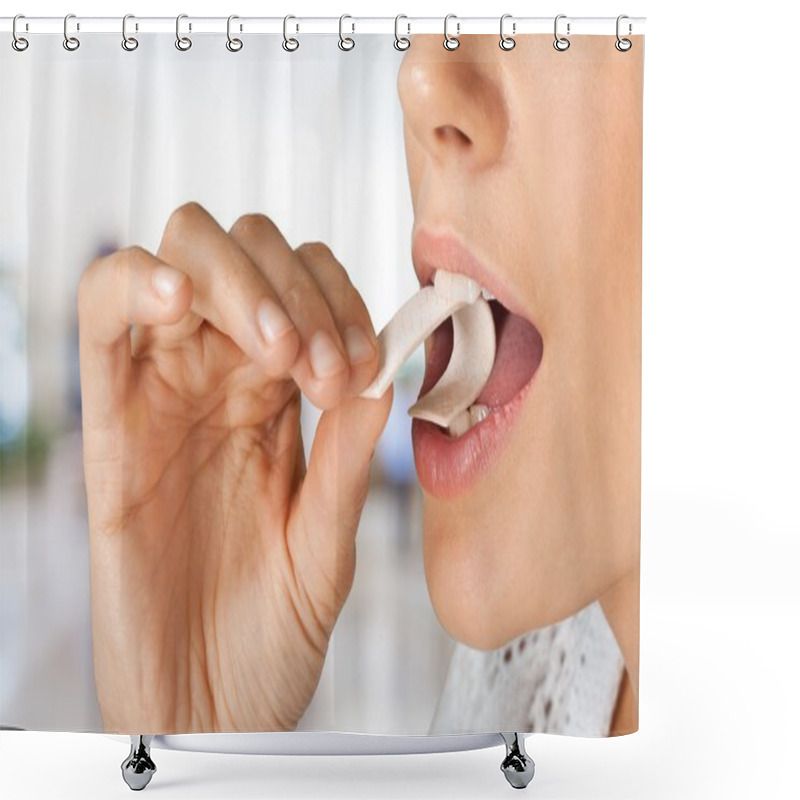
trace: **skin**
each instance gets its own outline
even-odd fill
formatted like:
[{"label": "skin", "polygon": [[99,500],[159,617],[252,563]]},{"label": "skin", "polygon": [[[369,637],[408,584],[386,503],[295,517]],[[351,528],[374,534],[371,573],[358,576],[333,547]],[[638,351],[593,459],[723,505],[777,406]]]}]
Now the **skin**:
[{"label": "skin", "polygon": [[[202,207],[188,203],[171,216],[156,255],[134,247],[94,261],[83,274],[78,293],[84,460],[89,513],[92,617],[96,685],[105,731],[131,733],[294,730],[318,683],[330,635],[354,579],[356,527],[367,493],[371,455],[391,407],[391,391],[378,402],[354,398],[373,379],[378,363],[375,334],[362,300],[327,247],[315,242],[291,249],[270,219],[257,215],[244,216],[226,233]],[[306,468],[300,430],[300,392],[324,410]],[[257,325],[257,304],[267,298],[294,323],[270,344]],[[318,331],[325,331],[340,355],[319,378],[309,355],[318,353]],[[359,358],[345,358],[354,324],[368,337]],[[158,294],[169,278],[178,279],[169,292]]]},{"label": "skin", "polygon": [[562,620],[599,599],[627,664],[612,728],[617,734],[637,729],[640,508],[641,252],[641,194],[643,42],[637,37],[630,53],[617,52],[614,37],[573,36],[569,51],[556,53],[550,36],[525,36],[510,53],[500,50],[495,35],[464,36],[458,51],[444,51],[440,35],[414,36],[398,75],[416,233],[421,227],[456,236],[510,287],[543,337],[544,354],[508,444],[498,461],[466,492],[448,500],[424,494],[424,557],[428,586],[438,618],[452,636],[478,649],[496,649],[522,633]]},{"label": "skin", "polygon": [[[247,214],[226,232],[202,207],[190,203],[172,213],[156,254],[132,247],[97,260],[83,273],[78,294],[84,466],[89,514],[95,678],[105,731],[136,734],[293,729],[315,693],[333,627],[354,579],[356,530],[368,487],[370,460],[391,406],[391,390],[379,402],[355,397],[378,372],[374,329],[359,295],[327,246],[313,242],[292,250],[271,219]],[[415,223],[457,235],[514,288],[544,338],[544,356],[506,452],[468,493],[449,501],[424,496],[425,569],[435,611],[448,633],[476,648],[497,648],[521,633],[559,621],[599,598],[622,650],[627,668],[611,730],[618,733],[637,729],[641,297],[641,46],[618,54],[610,38],[573,36],[570,50],[556,54],[549,36],[525,36],[510,53],[499,50],[496,36],[465,36],[458,51],[445,52],[439,36],[416,36],[398,75]],[[300,395],[324,410],[306,466],[300,427]],[[310,361],[319,330],[327,333],[342,362],[320,377]],[[261,335],[257,309],[266,298],[292,325],[273,341]],[[346,357],[345,331],[363,330],[373,349],[360,359]]]}]

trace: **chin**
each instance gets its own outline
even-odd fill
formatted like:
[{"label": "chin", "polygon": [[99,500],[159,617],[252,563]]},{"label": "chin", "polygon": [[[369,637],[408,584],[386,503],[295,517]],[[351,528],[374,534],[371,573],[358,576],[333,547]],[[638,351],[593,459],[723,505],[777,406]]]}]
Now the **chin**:
[{"label": "chin", "polygon": [[[561,622],[597,598],[618,564],[606,562],[601,553],[588,559],[589,569],[576,564],[573,552],[557,546],[571,533],[588,549],[589,530],[577,535],[583,526],[573,517],[551,519],[550,526],[544,521],[548,515],[536,515],[527,506],[525,514],[502,514],[496,509],[513,507],[513,497],[519,496],[515,489],[508,494],[508,502],[504,502],[501,486],[494,485],[468,499],[449,501],[425,497],[423,515],[423,551],[426,580],[433,607],[439,622],[450,636],[469,647],[480,650],[499,649],[523,634]],[[534,534],[531,528],[531,517],[542,519]]]},{"label": "chin", "polygon": [[539,582],[533,570],[527,569],[520,575],[519,565],[508,529],[503,532],[503,542],[499,535],[487,537],[483,529],[468,512],[453,513],[447,503],[426,502],[424,529],[424,564],[427,584],[433,607],[439,622],[451,637],[474,649],[485,650],[498,649],[513,639],[539,626],[532,612],[538,607],[543,608],[533,589]]}]

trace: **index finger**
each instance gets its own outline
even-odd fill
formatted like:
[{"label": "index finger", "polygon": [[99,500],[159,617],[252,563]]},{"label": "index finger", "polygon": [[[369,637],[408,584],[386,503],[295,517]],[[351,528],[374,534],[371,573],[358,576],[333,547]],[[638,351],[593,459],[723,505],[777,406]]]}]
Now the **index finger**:
[{"label": "index finger", "polygon": [[[192,310],[234,341],[252,360],[264,366],[271,376],[285,376],[296,359],[300,344],[299,334],[269,282],[244,251],[203,207],[196,203],[188,203],[174,211],[167,224],[158,252],[159,258],[187,273],[191,278],[194,289]],[[180,339],[198,326],[189,314],[178,325],[156,331],[155,340]]]}]

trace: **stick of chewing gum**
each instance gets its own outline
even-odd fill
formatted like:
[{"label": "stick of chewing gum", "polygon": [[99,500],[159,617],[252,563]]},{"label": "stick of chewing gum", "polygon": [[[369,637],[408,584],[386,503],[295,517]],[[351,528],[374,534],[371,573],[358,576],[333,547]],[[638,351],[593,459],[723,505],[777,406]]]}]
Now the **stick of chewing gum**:
[{"label": "stick of chewing gum", "polygon": [[403,305],[379,334],[380,364],[378,375],[370,386],[361,393],[361,397],[376,399],[383,395],[404,363],[421,343],[449,316],[453,316],[453,351],[445,371],[437,383],[409,409],[409,414],[447,428],[457,435],[466,429],[464,416],[484,387],[492,370],[496,351],[495,330],[491,310],[478,283],[465,276],[440,270],[435,273],[433,286],[423,287]]}]

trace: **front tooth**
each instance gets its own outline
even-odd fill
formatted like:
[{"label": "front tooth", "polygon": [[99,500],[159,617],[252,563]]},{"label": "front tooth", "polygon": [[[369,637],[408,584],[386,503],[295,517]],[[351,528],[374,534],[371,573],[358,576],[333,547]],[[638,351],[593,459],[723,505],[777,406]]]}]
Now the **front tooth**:
[{"label": "front tooth", "polygon": [[487,289],[483,288],[481,291],[483,298],[488,301],[496,300],[496,296],[491,292]]},{"label": "front tooth", "polygon": [[471,428],[488,417],[490,413],[489,407],[482,404],[474,404],[456,417],[447,428],[448,432],[451,437],[458,437],[465,433]]},{"label": "front tooth", "polygon": [[488,406],[481,404],[473,404],[468,410],[471,426],[476,424],[486,419],[489,414],[489,410]]}]

